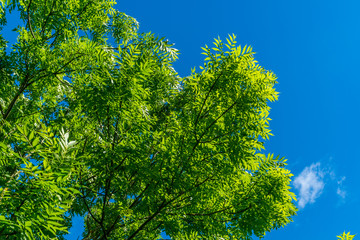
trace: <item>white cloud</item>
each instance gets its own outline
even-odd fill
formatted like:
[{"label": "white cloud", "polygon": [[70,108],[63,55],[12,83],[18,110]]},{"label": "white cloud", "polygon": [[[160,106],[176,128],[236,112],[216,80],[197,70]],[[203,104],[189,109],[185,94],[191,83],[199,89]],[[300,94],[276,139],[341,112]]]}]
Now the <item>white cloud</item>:
[{"label": "white cloud", "polygon": [[314,163],[310,165],[312,166],[307,167],[295,178],[294,183],[294,187],[300,191],[298,197],[299,199],[298,204],[299,208],[303,208],[309,203],[314,203],[315,201],[321,194],[325,184],[323,179],[325,174],[323,170],[320,167],[320,163]]},{"label": "white cloud", "polygon": [[337,193],[341,198],[345,199],[346,195],[346,191],[342,189],[339,187],[337,189]]},{"label": "white cloud", "polygon": [[348,193],[344,190],[342,184],[344,180],[345,182],[346,177],[344,176],[338,181],[337,182],[338,186],[337,187],[337,192],[336,190],[337,195],[341,197],[342,199],[346,199],[345,198],[347,194]]},{"label": "white cloud", "polygon": [[339,186],[341,183],[342,185],[342,182],[346,180],[346,177],[344,176],[337,182]]},{"label": "white cloud", "polygon": [[[331,193],[332,192],[338,196],[340,203],[344,203],[346,199],[349,195],[346,189],[344,182],[347,178],[344,176],[340,176],[336,174],[336,170],[332,164],[327,161],[324,166],[322,160],[320,164],[320,162],[313,163],[309,166],[305,167],[301,173],[295,177],[293,184],[294,188],[298,190],[297,197],[298,195],[298,207],[301,209],[305,207],[308,204],[314,203],[316,199],[320,197],[323,192],[326,183],[327,189],[331,188]],[[331,161],[332,157],[328,160]]]}]

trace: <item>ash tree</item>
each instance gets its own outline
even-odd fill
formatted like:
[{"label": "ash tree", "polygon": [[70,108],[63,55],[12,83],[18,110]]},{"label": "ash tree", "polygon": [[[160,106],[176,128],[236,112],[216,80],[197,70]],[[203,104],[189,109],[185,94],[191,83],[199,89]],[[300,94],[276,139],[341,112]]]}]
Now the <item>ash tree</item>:
[{"label": "ash tree", "polygon": [[216,39],[212,48],[206,46],[202,49],[206,59],[198,72],[194,70],[189,77],[180,77],[172,66],[179,52],[169,42],[150,33],[140,33],[135,19],[113,8],[115,2],[106,0],[1,0],[1,29],[5,24],[9,13],[17,11],[23,23],[14,30],[18,35],[16,43],[9,44],[6,34],[0,36],[0,239],[63,239],[70,229],[73,216],[80,214],[84,219],[83,239],[159,239],[164,231],[173,239],[250,239],[254,236],[264,236],[266,232],[286,225],[297,211],[292,201],[296,198],[289,188],[291,173],[285,168],[286,159],[263,153],[263,143],[271,134],[269,127],[269,101],[275,101],[278,96],[274,88],[277,76],[259,65],[254,58],[251,47],[237,45],[234,34],[224,41]]},{"label": "ash tree", "polygon": [[356,236],[354,235],[350,235],[350,232],[345,233],[345,230],[342,234],[337,236],[338,240],[354,240],[352,239]]}]

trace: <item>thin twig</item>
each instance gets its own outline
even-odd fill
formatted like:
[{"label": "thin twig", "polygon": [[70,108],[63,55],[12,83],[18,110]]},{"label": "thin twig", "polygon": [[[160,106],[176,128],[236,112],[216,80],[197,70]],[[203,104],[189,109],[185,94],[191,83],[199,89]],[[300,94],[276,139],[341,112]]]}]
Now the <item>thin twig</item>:
[{"label": "thin twig", "polygon": [[30,7],[32,3],[32,0],[30,0],[30,2],[27,8],[27,16],[29,27],[29,28],[34,39],[35,39],[34,33],[32,29],[30,16],[30,12],[28,11],[30,11]]}]

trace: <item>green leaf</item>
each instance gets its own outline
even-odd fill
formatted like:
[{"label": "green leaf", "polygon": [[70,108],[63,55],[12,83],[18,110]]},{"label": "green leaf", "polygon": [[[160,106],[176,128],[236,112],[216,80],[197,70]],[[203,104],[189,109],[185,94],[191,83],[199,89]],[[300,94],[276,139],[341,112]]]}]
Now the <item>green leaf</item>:
[{"label": "green leaf", "polygon": [[[115,1],[48,1],[11,1],[11,9],[26,22],[19,30],[16,42],[12,43],[9,51],[1,51],[0,100],[2,108],[10,114],[3,115],[0,130],[0,186],[0,220],[13,239],[62,239],[70,225],[71,218],[76,215],[83,216],[85,221],[84,238],[102,239],[106,229],[108,238],[119,239],[158,239],[165,228],[172,239],[249,239],[253,237],[263,237],[266,232],[290,223],[297,210],[294,204],[295,195],[290,190],[291,172],[285,168],[285,160],[272,154],[264,154],[264,143],[271,135],[268,102],[277,100],[278,94],[275,89],[276,75],[257,64],[251,46],[237,47],[234,33],[224,43],[219,37],[215,39],[213,48],[206,45],[202,49],[205,59],[200,69],[193,67],[189,76],[181,77],[173,67],[178,53],[171,42],[152,33],[140,33],[138,21],[114,8]],[[5,50],[6,33],[0,41],[0,46]]]}]

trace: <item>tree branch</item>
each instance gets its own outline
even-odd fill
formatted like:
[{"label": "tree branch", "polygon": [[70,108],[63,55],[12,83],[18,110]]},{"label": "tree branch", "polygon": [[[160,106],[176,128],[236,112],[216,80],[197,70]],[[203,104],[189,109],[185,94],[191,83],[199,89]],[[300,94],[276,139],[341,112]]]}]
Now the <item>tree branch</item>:
[{"label": "tree branch", "polygon": [[159,207],[157,211],[152,214],[136,231],[127,239],[129,240],[133,239],[151,220],[155,218],[167,204],[165,204],[165,200],[164,200]]},{"label": "tree branch", "polygon": [[46,19],[43,25],[41,30],[41,34],[43,34],[45,30],[45,27],[50,17],[53,13],[53,11],[55,4],[57,0],[53,0],[53,3],[49,14],[48,14]]},{"label": "tree branch", "polygon": [[30,0],[29,4],[27,8],[27,17],[29,28],[34,39],[35,39],[34,33],[32,29],[30,16],[30,12],[28,11],[30,11],[30,7],[32,3],[32,0]]},{"label": "tree branch", "polygon": [[3,119],[4,117],[4,113],[3,109],[1,105],[1,102],[0,105],[0,111],[2,115]]},{"label": "tree branch", "polygon": [[198,122],[203,109],[206,102],[211,92],[215,86],[217,82],[220,78],[222,74],[222,71],[215,80],[207,93],[207,94],[204,100],[200,110],[198,114],[194,125],[195,125],[195,133],[196,131]]}]

